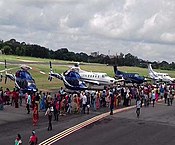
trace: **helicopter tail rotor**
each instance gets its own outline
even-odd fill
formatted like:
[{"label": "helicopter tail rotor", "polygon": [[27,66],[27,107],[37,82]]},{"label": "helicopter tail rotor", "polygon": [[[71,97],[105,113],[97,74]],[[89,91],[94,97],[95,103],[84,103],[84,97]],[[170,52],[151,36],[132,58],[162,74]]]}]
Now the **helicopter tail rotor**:
[{"label": "helicopter tail rotor", "polygon": [[6,60],[5,58],[5,64],[4,62],[5,68],[6,69],[7,69]]},{"label": "helicopter tail rotor", "polygon": [[7,64],[6,59],[4,64],[5,66],[5,71],[4,69],[5,73],[5,85],[7,82],[8,77],[10,80],[15,81],[15,76],[12,74],[7,72],[7,70],[11,70],[16,68],[17,67],[7,69]]}]

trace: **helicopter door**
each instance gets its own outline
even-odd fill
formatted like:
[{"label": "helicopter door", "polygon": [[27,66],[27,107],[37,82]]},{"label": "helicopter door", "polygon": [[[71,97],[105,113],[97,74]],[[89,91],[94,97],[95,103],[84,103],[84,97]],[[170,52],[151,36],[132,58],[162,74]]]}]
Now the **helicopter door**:
[{"label": "helicopter door", "polygon": [[24,79],[19,79],[18,81],[17,79],[17,84],[18,84],[20,88],[25,89],[23,88],[27,88],[27,81]]},{"label": "helicopter door", "polygon": [[26,79],[23,79],[21,83],[22,83],[22,88],[24,88],[24,89],[28,87],[27,84],[28,84]]}]

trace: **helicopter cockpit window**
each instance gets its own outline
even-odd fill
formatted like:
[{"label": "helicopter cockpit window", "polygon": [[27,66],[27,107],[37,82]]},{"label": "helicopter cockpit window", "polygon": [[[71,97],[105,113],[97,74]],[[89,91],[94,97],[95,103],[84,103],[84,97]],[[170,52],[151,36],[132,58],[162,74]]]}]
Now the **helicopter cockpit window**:
[{"label": "helicopter cockpit window", "polygon": [[66,79],[69,83],[70,84],[74,86],[78,86],[79,84],[80,75],[76,72],[71,71],[66,75],[65,79],[66,77]]},{"label": "helicopter cockpit window", "polygon": [[18,70],[15,75],[16,77],[20,77],[20,72]]},{"label": "helicopter cockpit window", "polygon": [[30,74],[26,71],[21,71],[20,76],[23,80],[24,79],[33,80]]}]

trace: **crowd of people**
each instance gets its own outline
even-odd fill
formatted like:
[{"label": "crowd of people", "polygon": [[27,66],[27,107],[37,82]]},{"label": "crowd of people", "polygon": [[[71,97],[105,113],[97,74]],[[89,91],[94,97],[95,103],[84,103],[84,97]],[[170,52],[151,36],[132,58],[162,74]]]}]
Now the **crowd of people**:
[{"label": "crowd of people", "polygon": [[[54,116],[54,120],[58,122],[59,116],[63,116],[69,114],[75,114],[79,113],[84,114],[88,114],[92,111],[96,111],[102,108],[108,108],[110,111],[110,115],[114,114],[113,113],[113,109],[117,109],[119,107],[123,106],[125,107],[136,104],[136,108],[137,117],[139,117],[140,111],[141,106],[149,107],[150,105],[154,107],[156,102],[160,99],[165,101],[164,102],[167,106],[171,106],[173,104],[173,100],[175,96],[175,85],[169,85],[162,83],[155,85],[146,83],[142,85],[132,86],[124,86],[106,87],[102,90],[89,90],[70,93],[67,92],[61,87],[58,92],[54,93],[46,92],[28,92],[24,93],[21,91],[15,88],[11,91],[7,87],[4,91],[2,87],[0,89],[0,109],[3,110],[3,105],[9,105],[14,106],[16,109],[25,104],[27,112],[25,113],[29,114],[33,112],[32,117],[33,115],[33,124],[34,126],[38,125],[39,116],[39,112],[45,112],[45,115],[48,116],[48,131],[52,130],[52,116]],[[21,135],[18,135],[19,140]]]},{"label": "crowd of people", "polygon": [[[49,92],[26,92],[25,94],[21,91],[15,88],[11,92],[7,87],[4,91],[2,87],[0,89],[0,100],[1,108],[5,105],[11,105],[15,107],[15,108],[19,108],[24,102],[26,106],[27,114],[30,114],[30,111],[33,110],[35,121],[38,115],[38,111],[46,111],[49,107],[53,107],[52,112],[56,121],[58,121],[58,115],[64,115],[72,113],[79,113],[88,114],[90,109],[95,111],[103,107],[107,107],[114,106],[111,108],[116,109],[120,105],[127,106],[131,105],[131,100],[134,99],[136,100],[139,97],[141,101],[141,107],[143,103],[146,108],[152,102],[153,108],[156,102],[159,98],[162,99],[164,98],[166,105],[172,105],[173,100],[175,93],[175,89],[174,85],[167,85],[163,83],[157,85],[147,84],[135,86],[124,86],[106,87],[102,90],[95,90],[87,91],[89,90],[72,93],[68,93],[61,87],[57,93],[52,94]],[[33,122],[36,124],[36,121]]]}]

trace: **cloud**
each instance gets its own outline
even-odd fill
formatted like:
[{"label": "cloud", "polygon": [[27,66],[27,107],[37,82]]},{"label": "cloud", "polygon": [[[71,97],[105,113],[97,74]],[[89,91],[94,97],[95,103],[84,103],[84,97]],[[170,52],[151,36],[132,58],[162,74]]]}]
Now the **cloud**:
[{"label": "cloud", "polygon": [[175,33],[164,33],[160,36],[161,40],[162,40],[166,42],[169,42],[172,43],[170,42],[174,43],[175,41]]},{"label": "cloud", "polygon": [[126,53],[130,53],[144,59],[157,60],[175,61],[173,57],[175,42],[175,29],[174,25],[175,21],[175,15],[174,11],[175,7],[175,0],[116,0],[118,1],[110,0],[48,0],[32,0],[28,1],[20,0],[0,0],[0,39],[7,40],[13,38],[17,39],[19,41],[24,41],[27,43],[33,43],[41,45],[54,50],[67,46],[70,51],[79,52],[84,52],[89,53],[93,51],[98,51],[107,54],[109,49],[112,54],[115,54],[121,52]]}]

